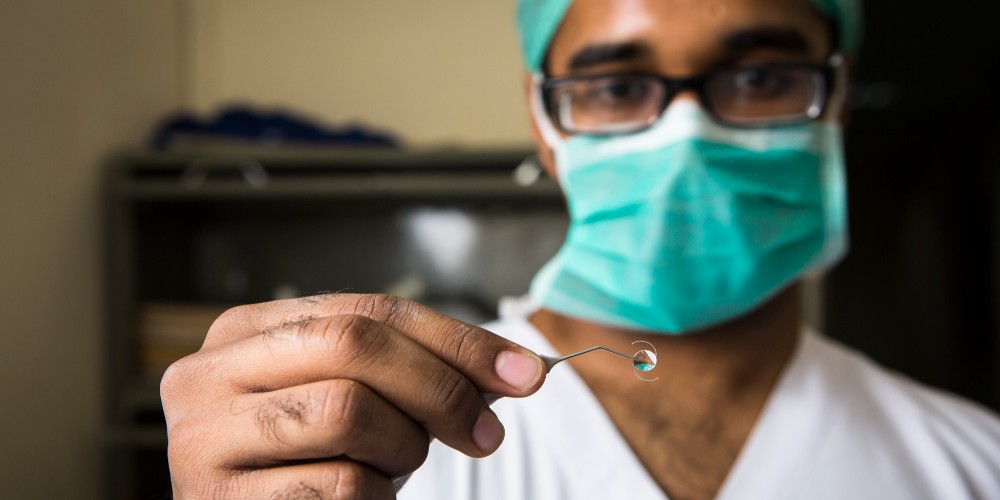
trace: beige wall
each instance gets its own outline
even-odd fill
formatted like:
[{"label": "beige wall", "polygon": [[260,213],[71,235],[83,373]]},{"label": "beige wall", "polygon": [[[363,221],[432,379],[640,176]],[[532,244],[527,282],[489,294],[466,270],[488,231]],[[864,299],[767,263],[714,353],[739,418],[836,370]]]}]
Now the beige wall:
[{"label": "beige wall", "polygon": [[520,58],[514,25],[514,0],[488,1],[453,0],[413,1],[387,0],[304,0],[293,2],[285,0],[186,0],[184,19],[193,49],[184,63],[188,74],[185,101],[199,110],[208,110],[220,102],[250,101],[272,105],[286,105],[337,126],[357,119],[372,126],[391,128],[413,146],[456,144],[465,146],[522,145],[531,142],[522,91]]},{"label": "beige wall", "polygon": [[98,211],[98,171],[102,157],[111,147],[141,141],[155,116],[179,103],[174,7],[167,2],[137,2],[126,0],[44,0],[0,2],[0,257],[0,316],[3,326],[0,353],[0,443],[0,481],[3,498],[95,498],[99,471],[100,377],[100,223]]},{"label": "beige wall", "polygon": [[466,146],[525,144],[529,138],[523,111],[511,1],[426,0],[418,3],[395,0],[146,0],[15,0],[0,2],[0,280],[0,316],[3,326],[0,353],[0,443],[0,482],[4,498],[96,498],[98,494],[102,333],[101,221],[99,217],[99,175],[104,155],[116,147],[140,145],[159,116],[183,104],[205,113],[221,103],[246,100],[267,105],[286,105],[334,125],[356,120],[399,132],[411,146],[458,144]]}]

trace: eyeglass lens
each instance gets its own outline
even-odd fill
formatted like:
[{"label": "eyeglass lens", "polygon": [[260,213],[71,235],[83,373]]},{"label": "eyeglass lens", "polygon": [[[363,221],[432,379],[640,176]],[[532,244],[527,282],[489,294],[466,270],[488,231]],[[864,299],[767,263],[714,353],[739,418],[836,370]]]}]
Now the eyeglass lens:
[{"label": "eyeglass lens", "polygon": [[715,114],[725,122],[749,124],[783,122],[791,120],[816,118],[819,114],[825,89],[822,74],[812,67],[763,67],[730,70],[717,73],[707,79],[704,90],[705,98]]},{"label": "eyeglass lens", "polygon": [[[826,90],[822,72],[817,68],[805,66],[762,66],[724,70],[709,74],[700,90],[703,103],[708,111],[721,121],[738,125],[757,125],[815,119],[821,112]],[[653,75],[606,75],[553,81],[548,94],[554,117],[564,130],[580,133],[613,133],[640,130],[656,122],[671,96],[668,81]]]}]

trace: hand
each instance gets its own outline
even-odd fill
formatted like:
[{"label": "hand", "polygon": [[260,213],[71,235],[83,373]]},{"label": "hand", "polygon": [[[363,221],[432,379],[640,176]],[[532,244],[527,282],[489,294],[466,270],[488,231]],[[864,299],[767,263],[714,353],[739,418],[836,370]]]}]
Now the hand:
[{"label": "hand", "polygon": [[237,307],[226,312],[213,324],[200,351],[173,364],[162,377],[161,396],[168,429],[168,456],[176,498],[301,498],[393,498],[395,491],[392,480],[408,475],[424,462],[431,436],[472,457],[489,456],[503,440],[503,427],[483,400],[483,393],[517,397],[533,394],[541,385],[545,374],[537,355],[485,330],[451,319],[413,302],[387,296],[336,294]]}]

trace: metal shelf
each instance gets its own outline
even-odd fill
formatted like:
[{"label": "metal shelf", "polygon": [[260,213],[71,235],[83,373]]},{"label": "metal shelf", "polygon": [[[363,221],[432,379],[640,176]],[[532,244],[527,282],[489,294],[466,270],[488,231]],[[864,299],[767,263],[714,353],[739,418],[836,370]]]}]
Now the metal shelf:
[{"label": "metal shelf", "polygon": [[[385,284],[387,279],[406,278],[411,266],[420,265],[412,252],[415,241],[402,225],[409,219],[442,209],[459,211],[478,227],[475,282],[498,289],[499,283],[514,282],[517,268],[535,268],[554,253],[564,234],[565,207],[557,184],[541,173],[526,150],[473,151],[321,150],[280,151],[239,149],[160,154],[128,151],[115,155],[108,164],[105,181],[107,297],[106,402],[105,438],[107,491],[113,498],[135,497],[145,484],[170,485],[164,452],[167,443],[157,380],[143,375],[140,312],[150,303],[231,304],[255,301],[278,280],[293,279],[308,292],[366,283]],[[239,264],[258,282],[242,296],[219,296],[224,272],[234,254],[247,260]],[[427,299],[449,301],[461,297],[481,310],[494,297],[475,287],[467,289],[434,289]],[[505,259],[493,258],[498,247],[507,249]]]}]

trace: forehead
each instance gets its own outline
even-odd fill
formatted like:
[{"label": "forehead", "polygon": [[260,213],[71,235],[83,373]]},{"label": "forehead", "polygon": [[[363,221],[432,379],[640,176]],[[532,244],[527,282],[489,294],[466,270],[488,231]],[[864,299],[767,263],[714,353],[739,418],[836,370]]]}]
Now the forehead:
[{"label": "forehead", "polygon": [[742,32],[764,29],[796,34],[804,40],[808,54],[816,58],[823,58],[829,51],[830,26],[809,0],[575,0],[552,40],[549,53],[550,67],[555,70],[564,69],[574,54],[592,45],[640,42],[652,48],[653,56],[664,65],[682,72],[712,59],[721,57],[730,48],[725,41]]}]

